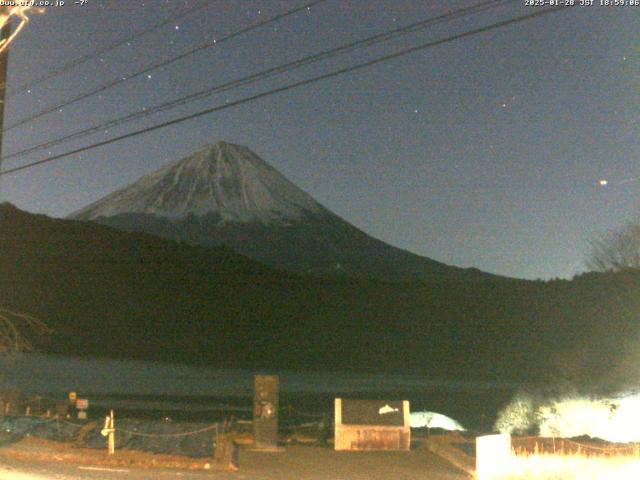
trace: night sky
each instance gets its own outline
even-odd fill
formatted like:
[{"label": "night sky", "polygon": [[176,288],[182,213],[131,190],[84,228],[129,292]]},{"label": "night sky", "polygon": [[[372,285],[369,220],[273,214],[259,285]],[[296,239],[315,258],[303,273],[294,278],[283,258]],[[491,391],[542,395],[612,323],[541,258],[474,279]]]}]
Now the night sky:
[{"label": "night sky", "polygon": [[[219,139],[246,145],[321,203],[364,231],[393,245],[450,264],[475,267],[498,274],[527,278],[570,277],[583,270],[591,239],[637,216],[640,197],[640,124],[640,7],[593,6],[569,9],[418,52],[368,68],[249,103],[1,178],[1,198],[26,210],[61,217],[202,146]],[[157,23],[183,9],[208,3],[207,7],[47,81],[7,98],[6,126],[112,80],[308,2],[300,1],[89,0],[83,7],[69,1],[33,16],[11,48],[8,85],[10,91],[71,61]],[[295,59],[478,2],[398,0],[328,0],[319,5],[199,53],[7,132],[2,150],[6,154]],[[537,10],[520,0],[482,14],[449,22],[395,40],[198,101],[32,155],[6,160],[2,168],[9,168],[153,124],[399,50]]]}]

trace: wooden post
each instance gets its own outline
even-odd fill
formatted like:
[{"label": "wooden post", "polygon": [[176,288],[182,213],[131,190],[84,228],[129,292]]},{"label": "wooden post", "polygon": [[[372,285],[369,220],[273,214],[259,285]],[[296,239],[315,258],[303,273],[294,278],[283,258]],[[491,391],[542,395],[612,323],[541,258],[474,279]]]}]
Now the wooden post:
[{"label": "wooden post", "polygon": [[115,452],[115,430],[114,413],[112,409],[109,416],[105,417],[105,422],[101,434],[108,437],[107,448],[108,446],[108,454],[112,456]]},{"label": "wooden post", "polygon": [[234,443],[233,434],[225,432],[226,433],[218,433],[216,437],[216,443],[214,453],[214,465],[217,470],[232,471],[238,471],[238,449],[236,444]]},{"label": "wooden post", "polygon": [[113,455],[115,452],[115,432],[114,413],[112,409],[110,412],[110,424],[109,428],[110,430],[108,440],[108,451],[109,455]]}]

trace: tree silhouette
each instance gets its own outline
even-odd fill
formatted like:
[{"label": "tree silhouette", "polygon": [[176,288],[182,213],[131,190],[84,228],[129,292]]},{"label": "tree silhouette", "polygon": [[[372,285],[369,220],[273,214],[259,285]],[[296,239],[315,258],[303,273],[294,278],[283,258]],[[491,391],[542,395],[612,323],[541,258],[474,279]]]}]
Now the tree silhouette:
[{"label": "tree silhouette", "polygon": [[608,233],[591,242],[591,251],[586,263],[588,268],[597,271],[620,271],[634,269],[640,269],[640,222],[630,222],[619,230]]}]

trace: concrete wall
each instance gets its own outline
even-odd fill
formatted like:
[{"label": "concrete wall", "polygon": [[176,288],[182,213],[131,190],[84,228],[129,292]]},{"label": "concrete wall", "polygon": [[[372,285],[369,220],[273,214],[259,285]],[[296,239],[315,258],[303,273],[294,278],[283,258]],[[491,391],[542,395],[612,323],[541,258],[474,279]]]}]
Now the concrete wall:
[{"label": "concrete wall", "polygon": [[411,431],[410,430],[410,408],[408,400],[402,402],[403,425],[383,425],[343,424],[343,400],[340,398],[335,398],[335,441],[334,446],[335,450],[357,451],[368,450],[410,450]]}]

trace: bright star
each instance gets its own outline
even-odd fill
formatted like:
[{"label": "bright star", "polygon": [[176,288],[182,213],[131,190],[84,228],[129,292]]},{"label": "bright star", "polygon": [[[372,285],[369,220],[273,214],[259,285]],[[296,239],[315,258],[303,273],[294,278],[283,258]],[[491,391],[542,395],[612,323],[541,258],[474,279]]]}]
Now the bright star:
[{"label": "bright star", "polygon": [[602,187],[606,187],[608,185],[608,181],[605,179],[601,179],[600,181],[599,179],[598,185]]}]

